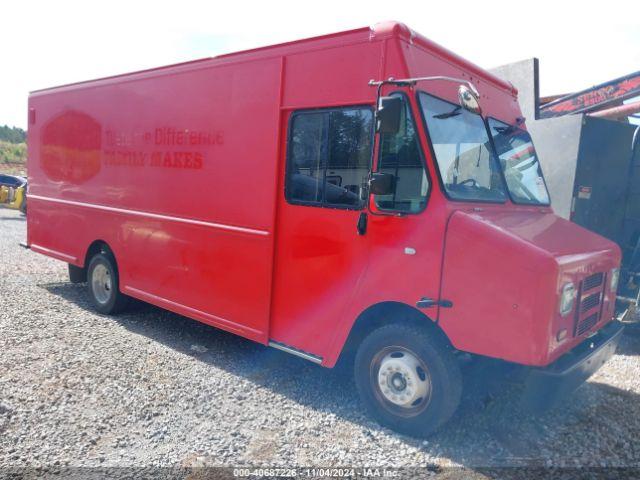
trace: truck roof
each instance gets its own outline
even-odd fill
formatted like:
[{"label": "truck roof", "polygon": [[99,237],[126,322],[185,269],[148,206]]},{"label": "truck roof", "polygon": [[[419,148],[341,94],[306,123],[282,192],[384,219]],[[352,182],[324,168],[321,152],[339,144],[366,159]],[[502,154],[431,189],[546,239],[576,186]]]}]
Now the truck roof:
[{"label": "truck roof", "polygon": [[31,91],[30,94],[50,93],[78,88],[97,86],[116,80],[133,80],[151,75],[177,70],[190,69],[190,67],[219,65],[238,61],[272,57],[301,52],[323,47],[333,47],[355,43],[393,38],[397,38],[422,48],[450,63],[463,68],[478,77],[514,95],[518,93],[514,86],[482,68],[412,30],[403,23],[392,21],[379,23],[373,26],[354,29],[245,50],[173,64],[76,82]]}]

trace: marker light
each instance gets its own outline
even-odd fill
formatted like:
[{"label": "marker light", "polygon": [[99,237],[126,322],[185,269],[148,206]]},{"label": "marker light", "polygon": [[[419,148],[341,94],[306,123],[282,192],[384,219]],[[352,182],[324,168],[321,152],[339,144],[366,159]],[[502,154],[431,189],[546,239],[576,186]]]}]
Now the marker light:
[{"label": "marker light", "polygon": [[570,282],[564,285],[561,292],[560,301],[559,311],[562,316],[565,316],[571,312],[573,308],[576,297],[576,290],[574,284]]},{"label": "marker light", "polygon": [[561,329],[561,330],[557,332],[556,338],[558,342],[560,342],[564,341],[567,337],[567,329]]},{"label": "marker light", "polygon": [[610,291],[614,292],[617,291],[618,284],[619,278],[619,268],[615,268],[611,270],[610,278],[610,282],[609,287],[610,285]]}]

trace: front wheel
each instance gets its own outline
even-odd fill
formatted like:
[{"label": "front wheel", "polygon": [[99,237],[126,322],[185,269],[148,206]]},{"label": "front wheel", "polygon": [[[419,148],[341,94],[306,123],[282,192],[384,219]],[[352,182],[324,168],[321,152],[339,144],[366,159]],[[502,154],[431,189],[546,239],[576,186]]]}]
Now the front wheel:
[{"label": "front wheel", "polygon": [[101,252],[92,257],[87,270],[87,280],[89,295],[95,308],[99,313],[106,314],[115,314],[121,312],[128,305],[128,298],[119,291],[119,282],[118,273],[115,260],[113,256],[106,252]]},{"label": "front wheel", "polygon": [[383,425],[399,432],[413,436],[424,437],[434,432],[452,416],[459,404],[462,390],[462,379],[459,367],[449,347],[425,330],[403,324],[392,324],[374,330],[362,341],[355,359],[355,381],[360,396],[369,413]]}]

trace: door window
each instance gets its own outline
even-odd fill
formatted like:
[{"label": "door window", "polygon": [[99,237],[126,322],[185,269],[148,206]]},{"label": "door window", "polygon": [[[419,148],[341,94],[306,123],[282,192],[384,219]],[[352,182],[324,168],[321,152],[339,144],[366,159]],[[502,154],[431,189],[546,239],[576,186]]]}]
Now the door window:
[{"label": "door window", "polygon": [[380,141],[380,150],[378,166],[378,172],[393,174],[395,178],[395,187],[393,193],[388,195],[375,195],[376,208],[409,213],[417,213],[425,209],[429,186],[429,181],[426,173],[425,166],[409,104],[405,96],[398,93],[404,99],[404,105],[399,132],[392,134],[382,134]]},{"label": "door window", "polygon": [[288,148],[287,171],[285,186],[285,196],[290,203],[343,208],[361,208],[366,198],[369,168],[371,156],[373,117],[372,110],[367,107],[351,107],[344,108],[294,112],[291,119]]}]

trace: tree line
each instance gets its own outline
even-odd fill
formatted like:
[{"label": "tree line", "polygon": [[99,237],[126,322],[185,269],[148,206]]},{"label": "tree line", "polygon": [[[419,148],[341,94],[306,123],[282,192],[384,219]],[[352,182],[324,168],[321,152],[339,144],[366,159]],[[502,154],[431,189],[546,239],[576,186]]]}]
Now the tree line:
[{"label": "tree line", "polygon": [[15,144],[24,143],[26,142],[26,131],[18,127],[10,127],[6,125],[0,127],[0,140]]}]

